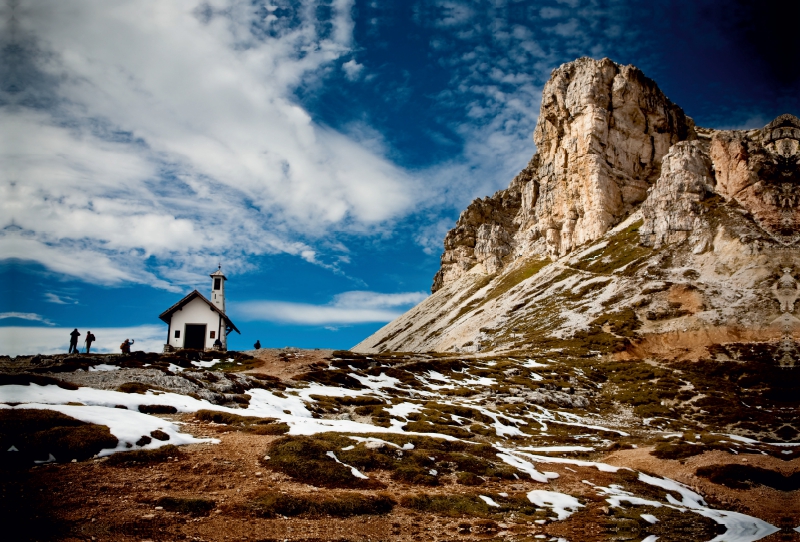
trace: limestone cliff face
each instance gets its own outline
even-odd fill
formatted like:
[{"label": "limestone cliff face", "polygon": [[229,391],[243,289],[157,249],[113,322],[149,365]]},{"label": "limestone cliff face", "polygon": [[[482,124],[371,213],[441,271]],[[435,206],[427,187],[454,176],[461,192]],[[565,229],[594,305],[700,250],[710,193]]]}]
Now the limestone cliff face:
[{"label": "limestone cliff face", "polygon": [[535,137],[538,152],[507,189],[472,203],[446,237],[442,266],[435,279],[432,296],[355,347],[359,351],[511,352],[535,349],[571,349],[572,355],[680,359],[740,359],[754,342],[769,346],[780,366],[800,364],[800,217],[800,118],[783,114],[762,129],[723,131],[697,127],[638,70],[605,60],[581,59],[555,70],[545,89]]},{"label": "limestone cliff face", "polygon": [[474,201],[461,216],[456,226],[446,237],[441,269],[434,279],[432,292],[456,280],[474,266],[491,275],[518,257],[533,254],[562,256],[578,245],[600,237],[644,200],[648,189],[659,176],[662,158],[674,143],[696,137],[692,121],[635,67],[618,65],[607,59],[599,60],[582,58],[557,68],[544,88],[540,113],[534,136],[538,151],[529,164],[512,182],[510,187],[489,198]]}]

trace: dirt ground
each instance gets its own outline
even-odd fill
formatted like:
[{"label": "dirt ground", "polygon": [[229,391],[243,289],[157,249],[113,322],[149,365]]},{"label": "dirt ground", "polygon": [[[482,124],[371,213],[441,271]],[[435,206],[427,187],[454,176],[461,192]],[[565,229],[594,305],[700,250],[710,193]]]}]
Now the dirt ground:
[{"label": "dirt ground", "polygon": [[281,349],[264,348],[256,350],[243,351],[242,353],[263,360],[263,365],[244,372],[251,373],[269,374],[284,380],[289,379],[296,375],[306,372],[311,369],[313,364],[321,363],[327,366],[330,360],[333,350],[329,349],[303,349],[291,348]]},{"label": "dirt ground", "polygon": [[[346,517],[258,518],[249,506],[258,496],[270,491],[321,500],[329,490],[297,482],[281,473],[271,471],[264,459],[270,444],[279,436],[253,434],[196,418],[194,414],[160,415],[182,424],[182,430],[194,436],[219,438],[219,444],[194,444],[180,447],[177,456],[159,463],[114,465],[104,459],[3,470],[0,474],[0,516],[5,540],[120,541],[215,540],[290,541],[336,541],[340,542],[488,540],[527,541],[562,538],[570,542],[589,542],[611,540],[641,540],[647,535],[612,514],[606,501],[591,485],[606,487],[615,483],[615,475],[593,467],[564,464],[541,465],[539,469],[559,475],[546,485],[528,479],[488,482],[476,488],[456,484],[455,474],[442,476],[439,487],[426,487],[393,481],[387,471],[369,472],[398,503],[407,495],[429,494],[501,494],[524,495],[537,488],[579,496],[585,507],[564,521],[533,521],[508,514],[502,518],[458,517],[421,513],[397,504],[389,514]],[[697,467],[737,463],[768,468],[787,476],[800,470],[800,458],[785,462],[773,457],[713,450],[680,461],[656,459],[646,447],[618,450],[596,460],[680,481],[701,494],[712,507],[754,515],[783,529],[762,542],[800,541],[800,533],[793,531],[800,517],[800,491],[782,492],[760,485],[748,490],[734,490],[695,476]],[[263,364],[246,372],[269,374],[285,380],[329,363],[332,350],[263,349],[246,353],[263,360]],[[709,520],[696,531],[684,525],[700,516],[684,513],[687,519],[673,531],[667,521],[655,525],[660,541],[709,540]],[[156,502],[163,497],[211,499],[212,510],[195,514],[164,510]],[[630,513],[638,516],[647,510],[636,506]],[[632,531],[619,531],[627,525]]]},{"label": "dirt ground", "polygon": [[[479,491],[488,493],[521,492],[544,488],[580,496],[588,501],[586,509],[564,521],[541,524],[513,521],[487,522],[478,518],[454,518],[423,514],[398,506],[389,515],[310,519],[290,518],[264,519],[247,514],[245,506],[255,496],[269,490],[312,497],[324,495],[326,490],[295,482],[283,474],[272,472],[258,462],[275,436],[241,433],[216,424],[196,421],[191,414],[169,417],[183,422],[185,431],[199,437],[218,437],[220,444],[198,444],[182,447],[180,458],[145,466],[112,466],[103,460],[37,466],[1,483],[5,523],[19,530],[17,540],[138,540],[253,540],[334,541],[503,540],[535,540],[536,536],[561,537],[571,541],[621,540],[607,531],[604,501],[594,495],[586,481],[603,487],[613,483],[613,475],[588,467],[569,465],[547,465],[546,470],[560,475],[547,486],[529,480],[485,484]],[[800,516],[798,492],[784,493],[762,487],[741,492],[697,478],[693,473],[698,466],[741,460],[794,473],[800,468],[800,461],[785,462],[762,456],[737,457],[717,450],[681,462],[654,459],[647,448],[614,452],[604,462],[671,477],[701,492],[711,504],[750,514],[779,525]],[[213,499],[216,507],[207,515],[194,516],[160,509],[154,504],[158,498],[168,497]],[[397,483],[378,472],[377,476],[396,500],[409,493],[418,493],[421,488]],[[442,487],[425,489],[433,493],[476,492],[450,482]],[[800,534],[785,530],[762,540],[800,540]]]}]

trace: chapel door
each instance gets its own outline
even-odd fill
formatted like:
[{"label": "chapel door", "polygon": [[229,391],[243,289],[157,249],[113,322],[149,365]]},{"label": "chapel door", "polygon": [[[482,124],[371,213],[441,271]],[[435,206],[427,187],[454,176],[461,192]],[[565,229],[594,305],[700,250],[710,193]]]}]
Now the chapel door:
[{"label": "chapel door", "polygon": [[206,324],[186,324],[185,329],[185,335],[184,348],[203,350],[205,347]]}]

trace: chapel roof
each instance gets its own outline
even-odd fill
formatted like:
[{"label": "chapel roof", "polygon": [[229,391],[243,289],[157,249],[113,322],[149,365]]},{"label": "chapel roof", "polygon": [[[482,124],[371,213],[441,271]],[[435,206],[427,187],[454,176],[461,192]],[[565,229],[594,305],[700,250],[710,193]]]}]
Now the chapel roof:
[{"label": "chapel roof", "polygon": [[193,290],[193,291],[162,313],[159,317],[164,322],[169,324],[171,318],[174,313],[182,308],[197,297],[210,307],[210,309],[216,312],[225,320],[226,324],[239,334],[241,333],[232,321],[219,308],[206,298],[197,290]]}]

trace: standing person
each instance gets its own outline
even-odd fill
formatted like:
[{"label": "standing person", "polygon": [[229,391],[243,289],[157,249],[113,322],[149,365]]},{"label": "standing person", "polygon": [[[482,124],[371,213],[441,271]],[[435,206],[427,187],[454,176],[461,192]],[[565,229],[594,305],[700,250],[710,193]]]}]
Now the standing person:
[{"label": "standing person", "polygon": [[90,332],[92,331],[87,331],[86,339],[85,340],[86,350],[86,354],[89,354],[92,343],[96,340],[96,337]]},{"label": "standing person", "polygon": [[260,340],[257,340],[255,344],[254,345],[254,349],[257,349],[255,350],[261,349],[261,345]]},{"label": "standing person", "polygon": [[122,352],[122,354],[130,354],[130,349],[131,345],[135,342],[134,340],[130,340],[126,338],[124,342],[120,345],[120,348]]},{"label": "standing person", "polygon": [[77,348],[78,341],[78,337],[82,334],[75,328],[70,334],[71,340],[70,338],[70,343],[68,352],[69,354],[74,353],[78,353],[78,346]]}]

